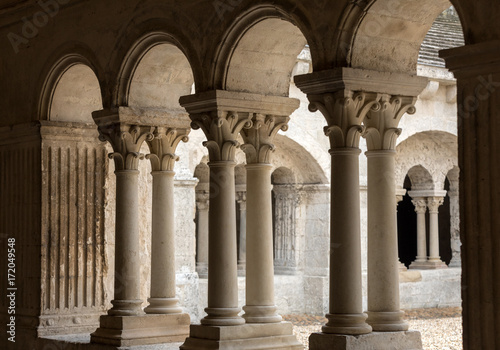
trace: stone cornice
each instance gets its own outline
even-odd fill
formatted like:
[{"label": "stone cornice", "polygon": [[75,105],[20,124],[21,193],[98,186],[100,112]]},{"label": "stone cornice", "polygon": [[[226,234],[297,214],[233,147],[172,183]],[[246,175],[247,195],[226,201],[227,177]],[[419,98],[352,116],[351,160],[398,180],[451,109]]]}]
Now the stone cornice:
[{"label": "stone cornice", "polygon": [[35,121],[37,122],[26,123],[3,127],[0,128],[0,146],[34,141],[43,139],[58,140],[66,140],[78,138],[84,141],[93,142],[98,136],[97,128],[95,124],[48,121]]},{"label": "stone cornice", "polygon": [[290,116],[300,105],[300,100],[285,97],[275,96],[269,96],[249,93],[221,90],[213,90],[193,95],[182,96],[179,101],[181,105],[186,109],[189,114],[196,114],[217,111],[224,111],[241,112],[272,115]]},{"label": "stone cornice", "polygon": [[447,192],[448,191],[442,190],[415,190],[411,191],[408,191],[408,195],[412,198],[417,198],[436,197],[445,197]]},{"label": "stone cornice", "polygon": [[299,75],[294,78],[296,84],[305,94],[310,95],[337,92],[335,91],[345,90],[369,92],[393,95],[412,96],[417,97],[427,85],[428,78],[398,73],[382,72],[343,67],[330,70],[319,71],[304,75]]},{"label": "stone cornice", "polygon": [[189,128],[190,122],[188,114],[182,109],[166,109],[154,108],[132,107],[117,107],[119,108],[97,111],[92,113],[92,115],[96,124],[101,125],[110,124],[118,122],[131,125],[139,125],[157,127],[161,126],[171,128]]},{"label": "stone cornice", "polygon": [[461,47],[443,50],[439,51],[439,56],[445,60],[447,68],[453,72],[456,78],[475,78],[479,75],[493,73],[500,73],[500,40],[480,43],[472,45],[466,45]]}]

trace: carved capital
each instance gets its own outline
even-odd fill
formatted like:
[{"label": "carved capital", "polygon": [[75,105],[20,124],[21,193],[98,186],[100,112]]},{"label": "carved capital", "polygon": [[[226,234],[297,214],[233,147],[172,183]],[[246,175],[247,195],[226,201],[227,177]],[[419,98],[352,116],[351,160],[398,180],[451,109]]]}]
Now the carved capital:
[{"label": "carved capital", "polygon": [[427,203],[425,199],[423,198],[420,198],[412,200],[413,205],[414,203],[415,208],[415,212],[418,214],[425,214],[425,213],[427,209]]},{"label": "carved capital", "polygon": [[197,209],[201,211],[210,209],[209,208],[209,192],[207,191],[196,191],[196,203]]},{"label": "carved capital", "polygon": [[264,163],[269,164],[271,154],[275,149],[273,142],[274,138],[279,130],[285,131],[289,128],[287,124],[290,118],[287,116],[280,116],[260,114],[254,114],[252,118],[252,127],[247,129],[242,130],[241,134],[245,143],[242,148],[246,155],[247,160],[247,164]]},{"label": "carved capital", "polygon": [[444,198],[442,197],[430,197],[428,198],[427,199],[427,205],[429,209],[429,213],[436,214],[438,214],[438,209],[444,202]]},{"label": "carved capital", "polygon": [[363,135],[366,138],[368,150],[394,150],[396,145],[397,138],[401,133],[401,129],[397,128],[402,117],[405,113],[410,114],[414,114],[416,110],[414,105],[417,99],[417,97],[399,96],[383,94],[375,107],[369,110],[364,121],[366,129]]},{"label": "carved capital", "polygon": [[147,142],[151,153],[145,157],[151,161],[152,171],[173,171],[175,163],[179,158],[175,153],[177,146],[181,141],[186,142],[189,140],[188,135],[191,129],[181,128],[170,128],[161,126],[163,127],[156,127],[153,134],[154,138]]},{"label": "carved capital", "polygon": [[139,160],[144,158],[144,154],[140,153],[140,149],[144,141],[148,141],[153,139],[153,128],[149,126],[132,125],[127,123],[115,122],[117,123],[102,124],[98,124],[99,138],[101,141],[110,143],[114,152],[109,154],[109,158],[115,160],[115,170],[138,170],[138,164]]},{"label": "carved capital", "polygon": [[208,149],[210,161],[235,161],[235,151],[240,145],[237,139],[240,131],[245,128],[247,129],[252,127],[252,114],[250,113],[219,110],[213,112],[190,115],[192,121],[191,126],[195,130],[200,129],[205,133],[207,140],[202,144]]},{"label": "carved capital", "polygon": [[328,124],[325,128],[325,133],[330,139],[331,148],[358,148],[360,136],[364,132],[363,121],[366,115],[370,110],[379,108],[378,100],[380,98],[378,93],[356,92],[349,90],[342,90],[334,93],[326,93],[308,96],[310,102],[309,106],[309,110],[313,112],[320,111],[326,119]]}]

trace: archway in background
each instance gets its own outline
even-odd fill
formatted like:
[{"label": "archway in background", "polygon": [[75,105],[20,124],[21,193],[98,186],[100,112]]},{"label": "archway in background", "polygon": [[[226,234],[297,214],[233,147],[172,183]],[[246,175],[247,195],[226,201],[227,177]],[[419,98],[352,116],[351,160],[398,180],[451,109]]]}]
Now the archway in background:
[{"label": "archway in background", "polygon": [[74,64],[65,71],[59,79],[53,92],[49,107],[48,115],[48,119],[52,121],[71,122],[76,122],[93,124],[92,112],[102,109],[102,101],[100,85],[94,72],[91,68],[83,64]]},{"label": "archway in background", "polygon": [[398,203],[397,210],[398,245],[398,252],[400,261],[407,267],[414,261],[417,255],[417,216],[415,211],[415,207],[412,202],[412,200],[408,193],[412,188],[412,184],[410,178],[406,175],[403,187],[407,191],[402,201]]}]

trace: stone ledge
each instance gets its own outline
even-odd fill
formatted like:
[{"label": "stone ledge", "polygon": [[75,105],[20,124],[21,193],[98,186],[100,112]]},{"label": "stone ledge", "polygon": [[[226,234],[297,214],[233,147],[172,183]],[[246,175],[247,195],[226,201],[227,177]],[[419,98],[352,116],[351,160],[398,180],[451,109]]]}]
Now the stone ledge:
[{"label": "stone ledge", "polygon": [[422,350],[421,336],[419,331],[407,331],[405,332],[374,332],[364,335],[356,336],[340,335],[321,333],[313,333],[309,339],[309,346],[310,350]]},{"label": "stone ledge", "polygon": [[303,349],[303,345],[299,342],[293,334],[292,324],[288,322],[280,322],[282,323],[259,324],[246,324],[239,326],[213,326],[191,325],[191,335],[181,347],[180,350],[215,349],[223,349],[254,350],[260,349],[279,350],[288,350]]},{"label": "stone ledge", "polygon": [[101,344],[116,346],[130,346],[177,342],[183,341],[189,334],[189,330],[190,318],[188,314],[171,314],[167,315],[152,315],[130,316],[101,316],[100,322],[100,326],[95,332],[91,334],[91,342]]}]

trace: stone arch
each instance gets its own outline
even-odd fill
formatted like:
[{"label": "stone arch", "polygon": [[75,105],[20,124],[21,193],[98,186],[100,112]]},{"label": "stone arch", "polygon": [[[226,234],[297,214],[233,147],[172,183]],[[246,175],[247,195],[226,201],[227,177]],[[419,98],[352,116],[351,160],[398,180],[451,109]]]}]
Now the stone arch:
[{"label": "stone arch", "polygon": [[273,173],[272,174],[272,184],[277,185],[293,184],[296,183],[295,174],[290,169],[283,166],[280,167],[276,169],[275,169]]},{"label": "stone arch", "polygon": [[449,0],[426,0],[418,2],[410,0],[373,0],[362,4],[356,2],[346,7],[341,21],[342,28],[337,39],[337,62],[347,63],[350,67],[380,71],[415,74],[420,46],[425,36],[438,15],[451,6]]},{"label": "stone arch", "polygon": [[273,7],[256,7],[241,17],[230,29],[216,55],[214,70],[214,86],[229,90],[269,95],[288,96],[291,73],[295,65],[297,56],[306,44],[306,39],[303,33],[290,17]]},{"label": "stone arch", "polygon": [[411,182],[411,190],[429,190],[434,189],[434,181],[429,171],[421,165],[416,165],[409,169],[407,174]]},{"label": "stone arch", "polygon": [[441,189],[443,188],[446,175],[451,168],[458,165],[458,147],[457,136],[447,132],[432,130],[414,134],[399,144],[396,148],[396,178],[397,184],[402,184],[406,175],[413,166],[420,165],[428,171],[435,184],[431,189]]},{"label": "stone arch", "polygon": [[194,78],[190,63],[181,46],[172,36],[162,32],[152,32],[139,39],[128,52],[121,66],[115,98],[117,105],[128,106],[179,109],[181,108],[178,102],[179,96],[191,94]]},{"label": "stone arch", "polygon": [[281,167],[285,167],[289,169],[293,169],[293,175],[295,179],[295,183],[306,184],[325,184],[329,182],[328,178],[324,170],[320,165],[315,157],[298,142],[284,135],[278,134],[275,139],[276,151],[273,155],[272,162],[277,168]]},{"label": "stone arch", "polygon": [[[37,120],[52,120],[57,121],[93,123],[91,113],[96,110],[102,109],[102,98],[100,81],[96,72],[98,71],[93,60],[88,58],[91,56],[90,51],[83,49],[76,49],[76,51],[62,55],[50,68],[42,85],[38,104],[37,115]],[[77,96],[85,96],[77,100]]]}]

